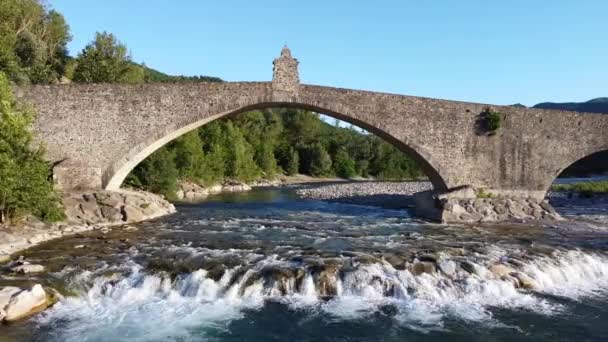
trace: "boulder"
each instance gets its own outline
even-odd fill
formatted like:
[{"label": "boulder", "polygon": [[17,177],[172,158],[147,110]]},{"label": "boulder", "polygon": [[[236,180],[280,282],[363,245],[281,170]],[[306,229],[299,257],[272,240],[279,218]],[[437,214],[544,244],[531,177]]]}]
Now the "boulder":
[{"label": "boulder", "polygon": [[17,287],[7,286],[8,287],[1,288],[0,291],[0,322],[3,321],[6,316],[6,312],[5,309],[8,304],[13,296],[21,291],[21,289]]},{"label": "boulder", "polygon": [[132,205],[125,205],[123,209],[123,217],[125,221],[130,222],[136,222],[140,221],[144,219],[144,215],[140,209],[139,208]]},{"label": "boulder", "polygon": [[102,216],[109,222],[115,222],[122,221],[123,217],[121,210],[118,209],[113,207],[107,206],[102,206],[100,210],[101,210]]},{"label": "boulder", "polygon": [[0,264],[2,264],[7,262],[11,260],[11,258],[9,254],[0,254]]},{"label": "boulder", "polygon": [[40,284],[36,284],[29,290],[24,290],[13,295],[4,309],[6,315],[3,319],[8,322],[12,322],[35,314],[45,309],[48,305],[46,293]]},{"label": "boulder", "polygon": [[438,266],[439,270],[449,277],[455,274],[457,269],[457,266],[455,262],[451,260],[443,260],[438,263]]},{"label": "boulder", "polygon": [[35,264],[23,263],[22,264],[11,267],[9,271],[20,274],[27,274],[44,272],[45,268],[44,266]]},{"label": "boulder", "polygon": [[222,186],[222,191],[225,192],[240,192],[252,190],[250,186],[244,183],[237,181],[226,181]]}]

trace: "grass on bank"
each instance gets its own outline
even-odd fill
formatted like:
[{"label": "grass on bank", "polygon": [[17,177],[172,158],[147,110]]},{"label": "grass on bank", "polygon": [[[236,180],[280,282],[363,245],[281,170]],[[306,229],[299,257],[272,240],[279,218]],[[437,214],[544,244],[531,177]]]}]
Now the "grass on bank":
[{"label": "grass on bank", "polygon": [[576,192],[580,193],[585,196],[592,196],[598,194],[608,194],[608,181],[594,181],[590,182],[582,182],[570,184],[555,184],[551,187],[553,191],[566,192]]}]

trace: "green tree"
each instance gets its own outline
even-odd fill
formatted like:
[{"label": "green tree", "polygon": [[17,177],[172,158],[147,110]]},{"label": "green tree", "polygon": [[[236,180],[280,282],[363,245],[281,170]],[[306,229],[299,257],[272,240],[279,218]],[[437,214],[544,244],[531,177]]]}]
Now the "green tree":
[{"label": "green tree", "polygon": [[183,135],[172,142],[168,147],[174,152],[175,158],[175,164],[180,178],[187,178],[196,181],[202,181],[204,177],[204,173],[205,161],[203,147],[198,132],[193,131]]},{"label": "green tree", "polygon": [[289,175],[294,175],[298,173],[299,171],[299,156],[298,152],[294,148],[290,148],[289,153],[289,158],[285,170],[288,176]]},{"label": "green tree", "polygon": [[76,59],[77,64],[74,73],[74,81],[81,83],[143,83],[145,74],[142,67],[132,62],[126,46],[117,40],[113,34],[105,32],[101,33],[97,32],[94,41],[89,44],[81,51]]},{"label": "green tree", "polygon": [[152,154],[136,167],[128,179],[127,184],[134,186],[140,187],[148,191],[163,195],[170,199],[175,197],[177,186],[178,171],[175,164],[175,153],[167,148],[161,148]]},{"label": "green tree", "polygon": [[226,158],[225,161],[226,175],[227,177],[246,182],[254,180],[258,176],[259,171],[253,159],[252,149],[243,136],[242,131],[230,121],[228,121],[225,126],[224,141],[224,146],[226,146],[225,154]]},{"label": "green tree", "polygon": [[44,150],[40,147],[33,146],[30,127],[33,117],[32,110],[16,104],[13,98],[8,80],[4,73],[0,72],[0,222],[5,222],[25,214],[31,214],[48,221],[55,221],[64,217],[63,211],[53,190],[53,185],[50,179],[50,167],[43,158]]},{"label": "green tree", "polygon": [[276,174],[277,170],[277,164],[274,152],[273,144],[272,140],[268,139],[268,140],[263,141],[259,144],[259,148],[256,153],[255,160],[258,167],[263,173],[266,178],[272,178]]},{"label": "green tree", "polygon": [[333,163],[333,168],[336,174],[341,177],[346,178],[351,178],[356,176],[356,167],[355,162],[346,151],[345,149],[340,149],[337,153]]},{"label": "green tree", "polygon": [[332,162],[330,156],[323,146],[319,142],[311,147],[311,156],[310,173],[312,176],[319,177],[327,176],[331,175],[332,167]]},{"label": "green tree", "polygon": [[62,15],[53,10],[47,10],[39,0],[1,0],[0,5],[0,71],[4,71],[12,80],[19,83],[55,83],[62,77],[65,65],[69,59],[66,46],[71,38],[68,25]]}]

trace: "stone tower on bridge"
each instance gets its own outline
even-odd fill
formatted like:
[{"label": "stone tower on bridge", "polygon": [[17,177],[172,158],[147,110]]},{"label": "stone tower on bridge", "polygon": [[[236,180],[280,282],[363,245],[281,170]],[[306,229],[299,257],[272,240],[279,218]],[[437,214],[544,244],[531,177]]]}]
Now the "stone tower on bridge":
[{"label": "stone tower on bridge", "polygon": [[272,85],[274,91],[283,92],[291,94],[297,94],[299,85],[298,60],[292,57],[290,49],[285,45],[281,51],[281,55],[273,61],[273,74]]}]

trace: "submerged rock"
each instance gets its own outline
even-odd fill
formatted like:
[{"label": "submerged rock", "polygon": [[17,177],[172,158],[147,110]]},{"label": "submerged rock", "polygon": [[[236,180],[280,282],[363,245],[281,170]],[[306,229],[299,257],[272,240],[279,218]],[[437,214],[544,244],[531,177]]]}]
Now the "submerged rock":
[{"label": "submerged rock", "polygon": [[538,288],[538,284],[534,279],[523,273],[519,272],[516,272],[511,275],[514,277],[519,281],[521,287],[525,289],[534,289]]},{"label": "submerged rock", "polygon": [[489,271],[499,278],[509,275],[516,271],[512,268],[504,264],[494,264],[489,267]]},{"label": "submerged rock", "polygon": [[435,273],[436,269],[435,264],[431,262],[425,261],[421,262],[417,262],[411,265],[411,272],[415,275],[420,275],[424,273],[432,274]]},{"label": "submerged rock", "polygon": [[443,272],[446,276],[450,277],[453,276],[456,272],[457,268],[457,264],[454,261],[450,260],[443,260],[438,263],[438,267],[442,273]]}]

